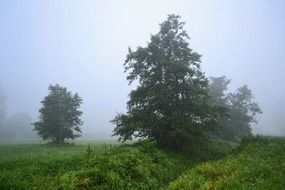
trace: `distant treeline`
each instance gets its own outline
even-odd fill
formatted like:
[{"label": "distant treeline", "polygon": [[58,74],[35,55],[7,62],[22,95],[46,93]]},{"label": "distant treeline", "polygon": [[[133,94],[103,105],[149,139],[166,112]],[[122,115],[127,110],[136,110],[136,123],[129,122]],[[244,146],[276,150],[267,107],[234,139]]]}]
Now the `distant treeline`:
[{"label": "distant treeline", "polygon": [[6,118],[6,117],[1,121],[0,132],[0,139],[17,138],[33,138],[37,137],[36,133],[31,129],[33,129],[31,125],[32,120],[28,113],[17,113],[13,115],[10,115],[12,116]]}]

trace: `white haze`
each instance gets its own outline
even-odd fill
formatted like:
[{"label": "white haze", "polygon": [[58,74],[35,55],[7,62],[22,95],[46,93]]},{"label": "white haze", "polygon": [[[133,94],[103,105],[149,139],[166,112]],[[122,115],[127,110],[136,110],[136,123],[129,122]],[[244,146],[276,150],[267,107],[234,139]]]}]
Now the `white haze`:
[{"label": "white haze", "polygon": [[203,55],[202,60],[202,67],[207,76],[218,76],[225,75],[232,80],[230,87],[231,91],[244,84],[248,84],[264,113],[258,118],[259,122],[254,128],[254,132],[263,134],[278,135],[285,135],[284,121],[285,123],[285,93],[284,82],[285,60],[284,56],[285,44],[285,5],[284,1],[246,0],[237,1],[219,0],[215,1],[207,0],[186,1],[146,0],[121,0],[91,1],[51,0],[47,1],[25,0],[1,0],[0,8],[0,85],[7,95],[7,117],[20,112],[26,112],[31,116],[33,121],[37,120],[40,102],[47,93],[48,85],[58,83],[79,94],[85,102],[82,107],[84,124],[83,131],[85,137],[105,138],[110,137],[114,126],[110,122],[117,112],[125,112],[130,88],[126,79],[126,75],[123,71],[123,65],[128,47],[145,46],[151,35],[159,31],[159,24],[171,13],[179,14],[186,23],[186,29],[191,38],[190,46],[195,51]]}]

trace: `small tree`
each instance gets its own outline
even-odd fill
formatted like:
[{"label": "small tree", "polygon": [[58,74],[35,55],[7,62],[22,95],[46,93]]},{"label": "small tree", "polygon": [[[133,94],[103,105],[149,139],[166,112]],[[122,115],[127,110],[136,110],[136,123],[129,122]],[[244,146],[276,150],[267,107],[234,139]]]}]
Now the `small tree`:
[{"label": "small tree", "polygon": [[211,97],[217,105],[225,107],[227,100],[227,94],[225,94],[225,92],[228,88],[228,84],[229,85],[231,80],[227,79],[226,76],[223,76],[219,77],[210,77],[209,93]]},{"label": "small tree", "polygon": [[246,84],[240,88],[239,87],[235,93],[229,93],[228,97],[228,102],[230,113],[230,121],[226,127],[224,131],[224,136],[227,138],[235,140],[239,140],[244,136],[251,135],[251,123],[257,123],[257,122],[256,118],[257,114],[261,114],[262,112],[257,102],[256,102],[252,99],[254,98],[251,91]]},{"label": "small tree", "polygon": [[139,82],[137,88],[130,93],[130,99],[127,104],[128,112],[125,114],[118,114],[113,121],[116,126],[114,130],[114,135],[119,135],[121,140],[127,140],[136,137],[142,137],[153,138],[160,145],[176,149],[181,149],[187,144],[201,138],[206,131],[213,126],[213,108],[209,100],[208,91],[208,81],[204,74],[200,68],[200,55],[191,49],[188,42],[189,37],[184,29],[183,31],[184,22],[180,22],[180,16],[174,15],[169,15],[167,20],[160,25],[160,30],[156,35],[152,35],[147,47],[138,47],[136,51],[129,50],[125,64],[125,71],[129,72],[127,79],[131,83],[136,80]]},{"label": "small tree", "polygon": [[217,118],[217,127],[212,130],[212,134],[215,136],[221,137],[224,132],[226,126],[228,125],[230,117],[230,112],[229,108],[227,95],[226,92],[228,88],[228,86],[231,80],[228,79],[224,76],[220,76],[222,77],[210,77],[209,90],[209,94],[215,105],[216,104],[218,106],[223,107],[225,111],[224,114],[220,114]]},{"label": "small tree", "polygon": [[48,139],[55,143],[63,143],[65,139],[73,139],[80,136],[81,132],[80,127],[83,123],[80,117],[83,113],[79,110],[82,100],[77,93],[73,94],[65,89],[67,88],[61,86],[57,84],[55,85],[49,85],[49,94],[44,99],[41,103],[42,103],[43,107],[39,110],[40,114],[40,121],[33,123],[34,129],[44,140]]},{"label": "small tree", "polygon": [[1,86],[0,89],[0,138],[5,137],[6,135],[4,131],[5,130],[4,127],[4,122],[6,114],[6,97],[4,91],[3,93]]},{"label": "small tree", "polygon": [[3,122],[5,118],[6,108],[6,98],[5,94],[2,90],[2,88],[0,88],[0,131],[2,126],[3,128],[2,124],[3,126]]},{"label": "small tree", "polygon": [[238,141],[244,136],[251,134],[251,124],[257,122],[256,119],[257,114],[261,114],[262,112],[258,104],[254,102],[254,98],[250,89],[245,85],[239,88],[235,93],[231,93],[225,94],[227,87],[230,82],[231,81],[224,76],[220,77],[210,77],[211,81],[209,87],[211,96],[215,103],[216,104],[223,107],[227,109],[229,115],[224,115],[218,118],[218,124],[220,127],[215,130],[213,134],[219,137],[224,139]]}]

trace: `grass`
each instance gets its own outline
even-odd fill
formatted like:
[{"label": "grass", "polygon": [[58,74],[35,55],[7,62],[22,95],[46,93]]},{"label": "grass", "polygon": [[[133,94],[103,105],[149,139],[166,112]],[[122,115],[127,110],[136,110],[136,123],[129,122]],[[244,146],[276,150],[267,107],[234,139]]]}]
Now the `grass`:
[{"label": "grass", "polygon": [[75,145],[69,144],[60,145],[37,143],[33,141],[29,145],[27,140],[18,144],[7,142],[0,145],[0,189],[60,189],[151,189],[156,189],[174,179],[183,171],[193,164],[192,160],[187,160],[181,155],[172,154],[165,151],[160,151],[150,142],[139,143],[135,145],[126,144],[122,145],[113,141],[77,141]]},{"label": "grass", "polygon": [[104,144],[120,144],[114,140],[78,140],[71,144],[66,143],[61,145],[53,144],[48,144],[44,141],[37,139],[29,139],[27,140],[5,140],[0,142],[0,162],[27,159],[51,159],[56,158],[63,159],[68,158],[71,156],[80,156],[85,152],[88,145],[99,151],[101,150]]},{"label": "grass", "polygon": [[86,159],[84,166],[79,171],[73,172],[69,172],[60,178],[61,187],[65,189],[100,189],[104,190],[115,189],[158,189],[161,187],[165,186],[171,181],[177,178],[181,172],[192,166],[195,163],[184,156],[177,154],[172,154],[169,152],[157,149],[152,142],[146,141],[132,145],[126,145],[117,147],[107,146],[102,154],[94,154],[91,149],[88,154],[84,154]]},{"label": "grass", "polygon": [[0,146],[0,189],[55,189],[58,176],[70,171],[77,171],[82,167],[83,163],[82,160],[84,154],[89,144],[99,155],[103,150],[104,142],[111,144],[119,144],[115,141],[85,141],[81,140],[74,142],[77,144],[65,144],[59,145],[51,144],[47,144],[41,141],[33,140],[16,142],[8,141],[2,142]]},{"label": "grass", "polygon": [[[214,159],[227,153],[232,150],[232,145],[226,142],[220,141],[214,141],[206,146],[196,146],[196,152],[189,152],[185,154],[158,149],[152,141],[144,141],[133,144],[128,143],[123,145],[119,144],[115,141],[76,141],[75,144],[65,144],[61,145],[49,144],[45,144],[41,141],[31,140],[32,141],[12,142],[4,141],[0,146],[0,189],[86,189],[157,189],[167,186],[169,182],[174,180],[183,172],[205,159],[205,157]],[[200,151],[204,151],[204,154],[199,157]],[[220,147],[218,152],[216,147]]]},{"label": "grass", "polygon": [[75,144],[69,144],[57,145],[34,141],[16,142],[1,142],[0,147],[0,189],[14,190],[24,190],[37,189],[41,190],[62,189],[70,190],[75,189],[85,190],[94,189],[129,190],[159,189],[178,190],[205,189],[284,189],[285,185],[285,138],[257,137],[244,140],[240,146],[223,140],[212,139],[206,143],[197,144],[185,153],[180,153],[159,149],[150,141],[144,141],[131,144],[120,144],[115,141],[75,141]]},{"label": "grass", "polygon": [[277,189],[285,189],[285,138],[271,137],[257,137],[250,139],[243,141],[238,151],[235,153],[223,159],[216,161],[207,162],[197,166],[189,170],[183,175],[169,185],[168,190],[196,190],[200,189],[202,190],[235,189],[239,190],[254,189],[258,190]]}]

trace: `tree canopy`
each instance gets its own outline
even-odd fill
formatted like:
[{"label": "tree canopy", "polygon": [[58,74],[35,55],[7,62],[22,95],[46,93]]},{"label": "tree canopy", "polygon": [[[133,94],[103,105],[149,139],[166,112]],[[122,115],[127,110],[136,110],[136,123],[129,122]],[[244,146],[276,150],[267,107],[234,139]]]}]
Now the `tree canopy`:
[{"label": "tree canopy", "polygon": [[165,146],[178,149],[202,136],[214,125],[216,109],[211,103],[208,93],[208,80],[200,69],[201,55],[193,51],[189,46],[189,36],[183,28],[185,23],[180,21],[180,16],[174,15],[169,15],[166,21],[160,24],[160,31],[156,34],[151,36],[151,40],[146,47],[138,47],[135,52],[130,49],[125,62],[125,72],[128,72],[127,80],[131,83],[135,81],[138,83],[137,88],[129,94],[130,99],[127,104],[127,114],[118,114],[112,122],[116,125],[114,131],[114,135],[119,135],[121,140],[127,140],[136,137],[145,137],[155,139],[159,145]]},{"label": "tree canopy", "polygon": [[210,95],[213,99],[215,103],[221,106],[225,107],[227,100],[227,96],[225,93],[225,92],[228,88],[229,83],[230,85],[231,80],[227,79],[226,76],[223,76],[219,77],[210,77],[209,93]]},{"label": "tree canopy", "polygon": [[262,112],[259,106],[255,101],[251,91],[247,85],[242,86],[232,93],[225,94],[227,87],[230,82],[231,81],[224,76],[220,77],[210,77],[211,80],[209,88],[210,90],[210,94],[217,105],[225,107],[228,111],[228,115],[225,117],[219,117],[218,123],[220,127],[215,133],[217,136],[225,139],[238,141],[244,136],[251,135],[251,124],[257,122],[256,118],[257,114],[261,114]]},{"label": "tree canopy", "polygon": [[63,143],[65,139],[73,139],[80,136],[81,132],[80,127],[83,123],[80,117],[82,115],[82,111],[79,110],[81,103],[82,105],[82,100],[77,93],[73,94],[66,89],[67,88],[61,86],[57,84],[55,85],[49,85],[49,93],[44,99],[41,103],[42,103],[43,107],[39,110],[40,114],[40,121],[33,123],[34,129],[44,140],[47,139],[53,142],[58,143]]}]

